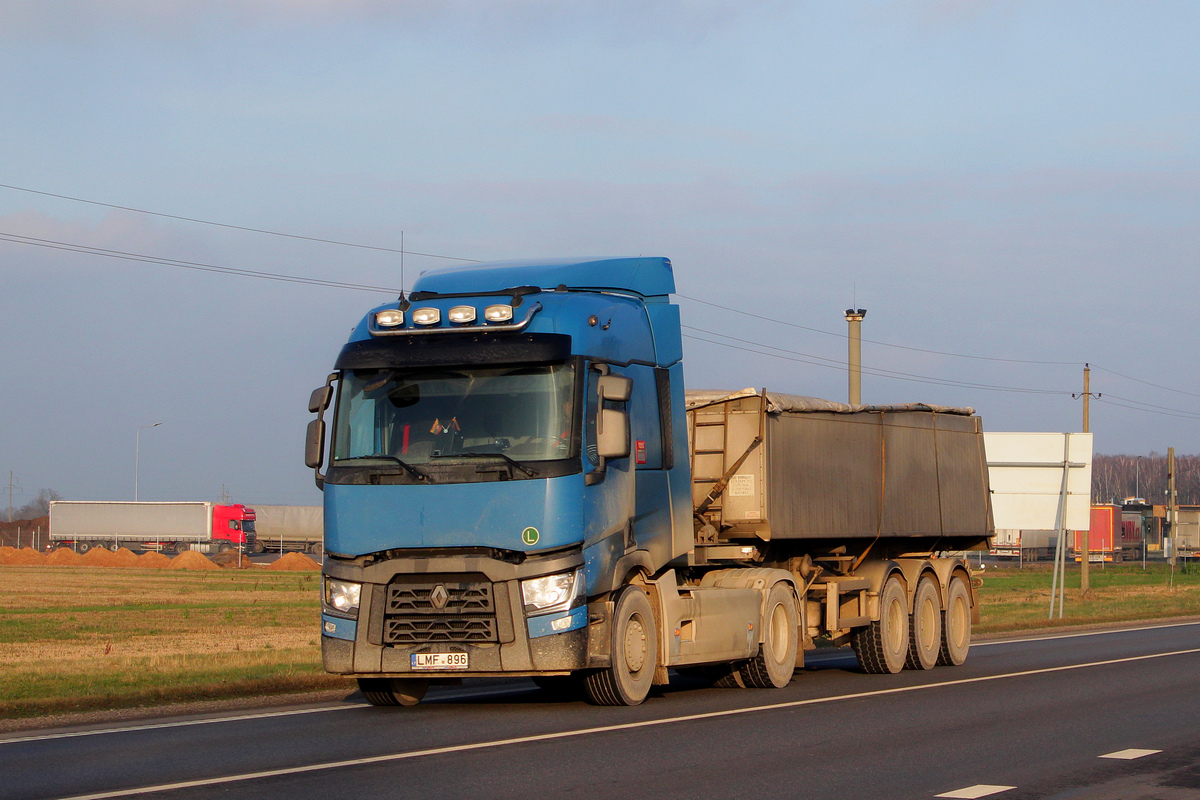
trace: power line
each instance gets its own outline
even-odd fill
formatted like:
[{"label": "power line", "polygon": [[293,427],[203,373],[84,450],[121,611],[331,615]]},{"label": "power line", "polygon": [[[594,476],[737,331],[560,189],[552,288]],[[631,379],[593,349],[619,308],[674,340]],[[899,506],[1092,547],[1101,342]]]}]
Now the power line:
[{"label": "power line", "polygon": [[398,289],[391,287],[381,287],[251,270],[201,263],[106,249],[89,246],[0,232],[0,241],[66,251],[192,270],[234,275],[270,280],[372,292],[399,293]]},{"label": "power line", "polygon": [[479,263],[480,259],[472,259],[438,254],[422,253],[397,249],[294,234],[264,229],[243,226],[146,210],[137,208],[74,197],[5,184],[0,184],[1,188],[92,205],[182,221],[236,230],[327,244],[384,252],[396,253],[466,262]]},{"label": "power line", "polygon": [[1120,403],[1113,402],[1107,399],[1110,395],[1106,395],[1102,398],[1096,397],[1097,402],[1103,403],[1124,409],[1159,415],[1193,420],[1200,419],[1200,414],[1174,413],[1167,411],[1160,411],[1150,408],[1127,405]]},{"label": "power line", "polygon": [[[877,377],[892,378],[898,380],[959,388],[1016,393],[1070,395],[1069,391],[1012,387],[950,380],[864,367],[864,371]],[[837,363],[822,363],[809,359],[818,357],[805,357],[806,355],[752,342],[750,344],[792,354],[788,355],[766,352],[703,338],[690,334],[683,334],[683,338],[699,341],[741,351],[840,371],[844,371],[846,365]],[[719,336],[737,341],[745,341],[715,333],[707,332],[711,335]],[[826,358],[821,361],[832,361]]]},{"label": "power line", "polygon": [[1200,397],[1200,394],[1172,388],[1131,377],[1093,364],[1093,368],[1116,376],[1122,378],[1156,388],[1193,397]]},{"label": "power line", "polygon": [[[922,353],[978,360],[1010,363],[1057,366],[1078,366],[1083,362],[1049,361],[989,357],[947,352],[901,345],[867,339],[861,341],[881,346]],[[694,302],[745,316],[837,338],[846,339],[847,335],[782,320],[754,313],[676,293],[678,297]]]}]

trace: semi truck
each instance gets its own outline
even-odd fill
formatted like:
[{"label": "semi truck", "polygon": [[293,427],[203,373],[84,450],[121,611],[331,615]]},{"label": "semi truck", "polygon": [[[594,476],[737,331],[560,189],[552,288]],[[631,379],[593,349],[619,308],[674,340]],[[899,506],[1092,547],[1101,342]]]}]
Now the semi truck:
[{"label": "semi truck", "polygon": [[413,705],[431,685],[474,677],[527,676],[543,687],[579,687],[597,705],[636,705],[680,672],[705,675],[721,687],[784,687],[818,642],[852,646],[864,673],[887,673],[960,664],[966,659],[978,605],[967,563],[950,553],[988,548],[992,524],[981,422],[971,409],[920,405],[850,405],[758,389],[685,393],[681,327],[670,260],[643,258],[510,262],[424,272],[409,295],[373,309],[357,324],[323,384],[310,395],[305,459],[324,495],[321,639],[324,669],[353,678],[372,705]]},{"label": "semi truck", "polygon": [[114,551],[121,547],[179,553],[190,549],[205,553],[225,552],[237,548],[253,547],[255,540],[255,510],[240,504],[226,505],[203,502],[51,501],[49,505],[49,540],[52,547],[70,547],[81,553],[95,547],[107,547]]},{"label": "semi truck", "polygon": [[267,505],[255,504],[254,508],[256,515],[256,539],[253,550],[257,553],[268,551],[280,552],[295,551],[318,554],[323,552],[323,509],[319,506]]}]

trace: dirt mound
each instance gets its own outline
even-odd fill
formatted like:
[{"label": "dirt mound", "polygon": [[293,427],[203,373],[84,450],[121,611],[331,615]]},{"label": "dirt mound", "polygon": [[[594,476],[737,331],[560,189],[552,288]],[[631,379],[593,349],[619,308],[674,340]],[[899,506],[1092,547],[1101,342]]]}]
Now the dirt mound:
[{"label": "dirt mound", "polygon": [[82,565],[86,566],[101,567],[112,567],[117,566],[116,559],[116,554],[109,551],[106,546],[94,545],[82,557]]},{"label": "dirt mound", "polygon": [[10,547],[0,548],[0,564],[13,565],[40,565],[45,564],[46,559],[44,554],[37,551],[30,547],[23,548],[19,550]]},{"label": "dirt mound", "polygon": [[137,567],[142,568],[162,569],[168,567],[171,562],[171,558],[159,552],[146,552],[137,557]]},{"label": "dirt mound", "polygon": [[321,565],[317,562],[305,555],[297,552],[290,552],[268,565],[268,569],[290,571],[320,570]]},{"label": "dirt mound", "polygon": [[78,566],[84,563],[83,558],[68,547],[58,547],[47,555],[45,561],[46,565],[63,566]]},{"label": "dirt mound", "polygon": [[221,568],[202,554],[194,550],[188,550],[173,558],[167,567],[169,569],[213,570]]},{"label": "dirt mound", "polygon": [[256,566],[247,555],[242,554],[239,561],[239,554],[236,552],[219,553],[211,557],[212,562],[223,568],[240,569],[250,569]]}]

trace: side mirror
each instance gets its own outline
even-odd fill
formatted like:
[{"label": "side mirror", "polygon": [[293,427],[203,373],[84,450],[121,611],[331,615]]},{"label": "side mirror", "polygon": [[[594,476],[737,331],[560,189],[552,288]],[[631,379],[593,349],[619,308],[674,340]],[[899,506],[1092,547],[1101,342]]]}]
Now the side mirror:
[{"label": "side mirror", "polygon": [[307,468],[319,469],[323,463],[324,455],[325,423],[323,419],[319,418],[310,421],[307,426],[305,461]]},{"label": "side mirror", "polygon": [[630,451],[630,428],[628,415],[625,411],[609,409],[602,409],[598,412],[596,430],[598,455],[604,459],[622,458],[628,456]]},{"label": "side mirror", "polygon": [[601,401],[626,402],[631,398],[632,378],[609,374],[598,377],[597,386],[599,396]]},{"label": "side mirror", "polygon": [[314,390],[310,396],[308,407],[309,413],[320,413],[327,409],[330,403],[332,396],[332,387],[328,384]]}]

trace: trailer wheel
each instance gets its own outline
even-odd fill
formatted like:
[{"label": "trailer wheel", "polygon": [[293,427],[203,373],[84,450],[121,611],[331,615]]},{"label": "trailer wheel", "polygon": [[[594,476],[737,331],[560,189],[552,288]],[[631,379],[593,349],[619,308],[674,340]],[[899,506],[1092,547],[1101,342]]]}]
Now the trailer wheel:
[{"label": "trailer wheel", "polygon": [[961,665],[967,659],[971,638],[971,617],[970,594],[966,584],[961,576],[955,576],[949,583],[947,608],[943,614],[942,630],[938,664],[952,666]]},{"label": "trailer wheel", "polygon": [[942,639],[942,613],[938,591],[931,577],[927,576],[920,578],[914,599],[914,606],[910,621],[910,631],[908,652],[904,668],[928,670],[937,665]]},{"label": "trailer wheel", "polygon": [[904,588],[899,579],[893,575],[887,579],[880,594],[880,618],[855,631],[852,640],[852,645],[861,667],[866,673],[877,674],[898,673],[903,669],[908,652],[909,636],[909,618]]},{"label": "trailer wheel", "polygon": [[87,553],[91,549],[91,545],[89,543],[80,541],[82,542],[77,542],[76,551],[81,554]]},{"label": "trailer wheel", "polygon": [[176,542],[173,547],[173,551],[177,554],[180,554],[187,551],[191,546],[186,542]]},{"label": "trailer wheel", "polygon": [[783,581],[775,584],[769,592],[761,624],[763,639],[758,655],[742,665],[739,671],[745,686],[755,688],[783,688],[790,682],[796,665],[796,652],[798,645],[798,612],[794,595],[789,585]]},{"label": "trailer wheel", "polygon": [[652,609],[646,593],[636,586],[626,586],[617,597],[612,624],[611,667],[586,673],[584,683],[589,700],[598,705],[639,705],[649,693],[657,666],[657,651],[658,633]]},{"label": "trailer wheel", "polygon": [[429,684],[428,680],[393,678],[357,678],[358,686],[370,704],[376,706],[416,706],[426,694]]},{"label": "trailer wheel", "polygon": [[108,549],[112,552],[118,552],[121,546],[117,543],[112,543],[114,544],[108,545]]}]

